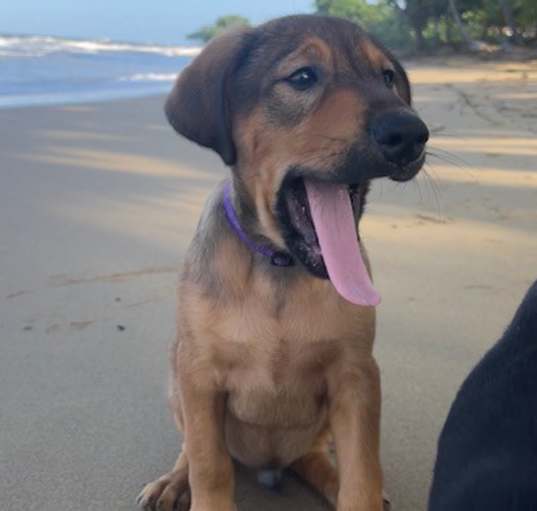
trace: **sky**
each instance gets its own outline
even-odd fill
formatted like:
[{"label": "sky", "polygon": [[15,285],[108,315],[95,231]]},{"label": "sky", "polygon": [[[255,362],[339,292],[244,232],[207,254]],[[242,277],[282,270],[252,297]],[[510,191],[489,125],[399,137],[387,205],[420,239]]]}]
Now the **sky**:
[{"label": "sky", "polygon": [[0,0],[0,34],[27,34],[50,35],[85,39],[106,38],[122,41],[168,44],[194,44],[186,39],[186,35],[196,30],[201,26],[213,23],[218,16],[229,14],[241,14],[256,23],[287,14],[312,12],[314,0],[155,0]]}]

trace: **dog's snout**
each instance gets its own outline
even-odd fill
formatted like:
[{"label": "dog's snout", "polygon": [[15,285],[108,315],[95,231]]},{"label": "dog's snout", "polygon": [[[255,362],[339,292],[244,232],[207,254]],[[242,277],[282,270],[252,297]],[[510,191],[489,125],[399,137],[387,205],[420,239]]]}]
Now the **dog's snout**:
[{"label": "dog's snout", "polygon": [[399,165],[405,165],[414,161],[420,157],[429,138],[429,132],[427,127],[423,121],[416,115],[410,112],[402,111],[386,112],[376,117],[371,124],[371,133],[386,159]]}]

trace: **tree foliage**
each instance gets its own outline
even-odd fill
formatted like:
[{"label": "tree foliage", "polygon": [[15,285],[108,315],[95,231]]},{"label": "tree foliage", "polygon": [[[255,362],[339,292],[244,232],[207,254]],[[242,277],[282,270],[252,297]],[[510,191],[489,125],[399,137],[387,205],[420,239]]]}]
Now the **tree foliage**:
[{"label": "tree foliage", "polygon": [[400,19],[397,13],[387,0],[382,0],[375,4],[371,4],[364,0],[316,0],[315,5],[318,13],[341,17],[349,19],[361,25],[374,35],[382,40],[386,44],[395,48],[406,47],[412,44],[412,38],[410,34],[410,28],[406,19]]},{"label": "tree foliage", "polygon": [[205,43],[214,37],[230,29],[243,26],[249,26],[250,24],[247,18],[237,15],[226,15],[228,16],[219,17],[213,25],[202,27],[197,31],[186,36],[190,39],[200,40]]},{"label": "tree foliage", "polygon": [[348,18],[359,23],[393,49],[425,51],[444,45],[476,47],[476,40],[499,44],[507,42],[515,44],[531,44],[537,42],[537,0],[379,0],[372,2],[365,0],[315,0],[316,12]]},{"label": "tree foliage", "polygon": [[[401,51],[416,50],[420,52],[436,49],[442,46],[465,47],[474,48],[479,47],[478,41],[496,44],[537,44],[537,0],[314,0],[314,6],[317,12],[349,19],[360,24],[392,49]],[[213,25],[203,27],[187,37],[205,42],[215,36],[231,28],[239,26],[249,26],[249,21],[244,17],[237,15],[219,17]]]}]

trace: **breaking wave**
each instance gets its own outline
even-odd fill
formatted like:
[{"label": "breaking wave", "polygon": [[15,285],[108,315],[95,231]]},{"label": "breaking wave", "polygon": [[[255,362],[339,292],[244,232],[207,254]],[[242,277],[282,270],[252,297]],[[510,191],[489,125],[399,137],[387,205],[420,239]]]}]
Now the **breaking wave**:
[{"label": "breaking wave", "polygon": [[139,82],[174,82],[177,76],[177,73],[138,73],[131,76],[121,78],[120,81]]},{"label": "breaking wave", "polygon": [[5,36],[0,36],[0,57],[40,57],[54,53],[92,54],[120,52],[154,54],[169,57],[195,57],[202,49],[195,47],[126,43],[107,40],[84,40],[68,39],[50,36]]}]

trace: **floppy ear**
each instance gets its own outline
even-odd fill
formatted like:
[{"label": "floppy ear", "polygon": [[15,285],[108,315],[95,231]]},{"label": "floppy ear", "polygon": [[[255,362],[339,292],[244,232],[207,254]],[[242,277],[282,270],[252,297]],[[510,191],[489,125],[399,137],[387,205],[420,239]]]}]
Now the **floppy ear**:
[{"label": "floppy ear", "polygon": [[229,32],[211,41],[194,61],[181,72],[165,104],[165,111],[168,121],[178,133],[195,142],[216,151],[227,165],[234,165],[236,158],[236,152],[232,137],[231,115],[228,98],[230,77],[239,64],[248,29]]}]

